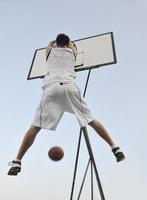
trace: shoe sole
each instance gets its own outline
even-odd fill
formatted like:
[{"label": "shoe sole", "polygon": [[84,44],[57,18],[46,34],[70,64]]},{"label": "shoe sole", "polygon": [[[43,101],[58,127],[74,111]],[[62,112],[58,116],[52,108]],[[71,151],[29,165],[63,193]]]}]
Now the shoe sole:
[{"label": "shoe sole", "polygon": [[125,156],[121,156],[116,158],[117,160],[117,162],[123,161],[125,158]]},{"label": "shoe sole", "polygon": [[8,175],[16,176],[19,172],[20,174],[21,168],[20,167],[13,167],[9,170]]}]

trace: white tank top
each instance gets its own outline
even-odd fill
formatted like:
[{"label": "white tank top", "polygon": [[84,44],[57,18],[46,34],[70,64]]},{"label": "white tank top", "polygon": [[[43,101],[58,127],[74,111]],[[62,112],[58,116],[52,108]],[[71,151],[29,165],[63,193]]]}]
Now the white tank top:
[{"label": "white tank top", "polygon": [[75,61],[75,56],[73,50],[69,48],[51,48],[51,50],[49,56],[47,60],[48,68],[47,73],[44,78],[42,87],[44,87],[51,83],[52,82],[61,82],[65,83],[69,82],[73,82],[76,77],[76,72],[74,71]]}]

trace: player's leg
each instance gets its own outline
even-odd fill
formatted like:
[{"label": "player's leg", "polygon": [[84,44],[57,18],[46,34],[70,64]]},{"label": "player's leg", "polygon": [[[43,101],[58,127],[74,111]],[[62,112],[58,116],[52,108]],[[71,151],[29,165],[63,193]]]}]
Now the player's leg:
[{"label": "player's leg", "polygon": [[121,160],[125,159],[125,157],[123,153],[118,146],[115,145],[112,139],[105,128],[104,127],[101,123],[96,120],[94,120],[88,124],[97,132],[100,137],[101,137],[111,146],[112,150],[112,151],[116,157],[117,162],[121,161]]},{"label": "player's leg", "polygon": [[42,128],[38,127],[32,125],[28,130],[25,135],[23,139],[22,143],[19,149],[16,159],[14,160],[10,163],[11,167],[9,171],[8,170],[8,175],[17,175],[17,173],[21,171],[21,160],[26,152],[30,147],[33,143],[35,139],[37,134],[40,130]]},{"label": "player's leg", "polygon": [[40,130],[42,128],[38,127],[31,125],[31,126],[26,133],[24,137],[21,145],[18,152],[16,159],[21,160],[25,153],[33,143],[35,139],[37,134]]},{"label": "player's leg", "polygon": [[111,146],[115,145],[114,144],[113,140],[112,139],[109,135],[107,131],[101,123],[96,120],[94,120],[88,124],[100,135],[98,136],[100,136]]},{"label": "player's leg", "polygon": [[64,85],[63,85],[65,89],[65,93],[67,98],[66,100],[68,101],[67,106],[67,107],[69,106],[68,110],[67,111],[75,114],[78,120],[81,127],[83,127],[88,123],[98,134],[100,136],[111,146],[112,151],[116,157],[117,161],[120,161],[124,159],[125,157],[123,153],[118,146],[116,146],[106,130],[103,125],[96,120],[95,120],[91,114],[91,112],[87,105],[87,104],[82,96],[80,91],[78,87],[74,84],[66,84]]}]

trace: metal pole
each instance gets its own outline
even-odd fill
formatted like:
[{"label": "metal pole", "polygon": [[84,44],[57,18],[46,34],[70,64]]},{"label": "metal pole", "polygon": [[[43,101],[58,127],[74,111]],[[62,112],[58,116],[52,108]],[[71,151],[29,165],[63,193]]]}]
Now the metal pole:
[{"label": "metal pole", "polygon": [[93,200],[93,165],[91,161],[91,200]]},{"label": "metal pole", "polygon": [[[92,162],[94,169],[95,173],[98,186],[99,192],[100,192],[101,200],[105,200],[104,194],[103,191],[100,180],[96,165],[93,154],[91,146],[89,139],[88,134],[86,127],[86,126],[80,129],[80,133],[78,145],[76,160],[74,172],[72,187],[70,199],[71,200],[73,199],[73,196],[75,181],[77,169],[78,160],[79,156],[79,152],[81,140],[81,136],[82,130],[84,135],[84,136],[87,147],[91,162]],[[90,76],[91,68],[88,73],[88,74],[85,86],[83,97],[85,97],[86,92]],[[93,199],[93,185],[91,186],[92,190],[92,194],[91,195]]]},{"label": "metal pole", "polygon": [[71,192],[70,199],[71,200],[73,199],[73,195],[75,183],[76,176],[77,170],[78,161],[79,157],[80,145],[81,141],[82,129],[80,129],[80,133],[78,142],[78,146],[77,151],[75,165],[73,179]]},{"label": "metal pole", "polygon": [[83,96],[84,97],[85,97],[88,85],[91,72],[91,69],[89,69],[87,78],[84,91]]},{"label": "metal pole", "polygon": [[89,159],[86,169],[83,179],[80,190],[78,196],[77,200],[79,200],[81,195],[81,194],[85,181],[88,170],[91,160],[92,159]]},{"label": "metal pole", "polygon": [[87,147],[91,161],[92,161],[95,172],[96,178],[98,185],[99,190],[101,198],[101,200],[105,200],[104,194],[103,191],[100,180],[96,165],[92,150],[88,135],[88,133],[86,127],[86,126],[82,128],[84,135]]},{"label": "metal pole", "polygon": [[[78,143],[77,151],[75,164],[74,171],[73,179],[71,191],[70,200],[72,200],[73,199],[73,195],[75,183],[76,176],[77,170],[78,161],[79,155],[80,145],[81,141],[82,129],[80,129],[80,133]],[[88,85],[89,80],[91,71],[91,68],[88,72],[87,79],[85,85],[83,96],[84,98],[85,96]]]}]

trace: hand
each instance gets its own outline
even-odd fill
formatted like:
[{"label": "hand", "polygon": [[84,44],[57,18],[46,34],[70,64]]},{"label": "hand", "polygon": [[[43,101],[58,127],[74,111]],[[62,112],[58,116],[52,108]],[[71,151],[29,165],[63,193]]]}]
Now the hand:
[{"label": "hand", "polygon": [[68,48],[72,48],[70,49],[77,51],[77,48],[75,44],[73,43],[75,42],[70,41],[68,47]]},{"label": "hand", "polygon": [[56,47],[57,46],[55,41],[51,41],[51,43],[50,41],[47,47],[48,48]]},{"label": "hand", "polygon": [[55,41],[51,41],[50,43],[49,41],[48,47],[47,45],[45,55],[47,56],[51,48],[53,47],[53,48],[57,47],[56,42]]},{"label": "hand", "polygon": [[73,42],[70,41],[68,47],[72,49],[73,47],[74,49],[74,45]]}]

